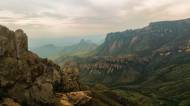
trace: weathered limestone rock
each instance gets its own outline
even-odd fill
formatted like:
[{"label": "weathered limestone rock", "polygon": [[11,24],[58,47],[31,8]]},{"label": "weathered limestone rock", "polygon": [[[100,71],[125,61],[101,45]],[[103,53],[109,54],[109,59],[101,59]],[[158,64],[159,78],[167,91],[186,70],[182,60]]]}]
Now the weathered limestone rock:
[{"label": "weathered limestone rock", "polygon": [[64,64],[63,73],[63,85],[65,85],[64,88],[65,91],[70,91],[68,92],[74,91],[78,91],[80,90],[79,75],[79,67],[77,63],[70,61],[72,62],[67,62]]},{"label": "weathered limestone rock", "polygon": [[21,54],[28,50],[28,43],[26,34],[21,30],[20,29],[15,31],[16,32],[11,31],[7,28],[3,26],[0,26],[0,56],[7,56],[12,57],[19,58]]},{"label": "weathered limestone rock", "polygon": [[8,97],[12,98],[22,104],[26,105],[37,106],[43,104],[53,104],[55,101],[55,91],[57,86],[55,85],[61,82],[61,71],[59,66],[48,60],[39,58],[36,54],[33,53],[28,51],[27,37],[25,33],[21,30],[20,29],[15,31],[16,32],[11,31],[7,28],[2,26],[0,26],[0,99]]},{"label": "weathered limestone rock", "polygon": [[21,56],[19,55],[26,51],[28,50],[28,40],[26,35],[23,30],[19,29],[15,31],[15,36],[16,46],[17,58],[18,58]]},{"label": "weathered limestone rock", "polygon": [[[19,61],[17,59],[8,57],[9,58],[2,58],[0,61],[0,91],[6,91],[4,95],[9,95],[7,96],[13,98],[16,100],[20,103],[22,103],[26,102],[27,105],[37,105],[34,103],[45,104],[49,104],[54,103],[54,93],[56,88],[55,85],[56,83],[60,83],[61,77],[60,67],[48,61],[39,58],[33,59],[36,62],[32,64],[29,62],[31,58],[26,59],[23,57],[20,58]],[[29,55],[33,55],[31,54],[26,54]]]},{"label": "weathered limestone rock", "polygon": [[16,56],[15,39],[14,32],[13,31],[9,31],[9,29],[3,26],[0,26],[0,56]]}]

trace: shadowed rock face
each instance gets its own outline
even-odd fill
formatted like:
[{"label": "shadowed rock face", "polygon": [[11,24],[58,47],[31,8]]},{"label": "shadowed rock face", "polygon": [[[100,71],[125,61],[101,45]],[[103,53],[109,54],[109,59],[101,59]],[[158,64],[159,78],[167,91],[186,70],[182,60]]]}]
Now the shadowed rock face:
[{"label": "shadowed rock face", "polygon": [[154,51],[161,48],[168,49],[186,49],[186,47],[187,43],[190,38],[189,34],[190,32],[190,19],[186,19],[184,20],[172,21],[168,21],[158,22],[152,23],[147,26],[143,28],[132,30],[128,30],[121,32],[109,33],[106,38],[104,43],[100,46],[98,47],[96,55],[104,56],[109,55],[123,55],[132,54],[149,55]]},{"label": "shadowed rock face", "polygon": [[[76,105],[87,102],[91,99],[87,94],[82,92],[77,92],[80,90],[79,77],[79,69],[76,63],[71,63],[65,64],[65,69],[62,71],[59,66],[55,64],[51,61],[46,59],[42,59],[32,52],[28,51],[28,41],[27,36],[24,31],[20,29],[15,31],[11,31],[7,28],[3,26],[0,26],[0,106],[4,105],[9,106],[21,106],[18,104],[29,106],[56,106],[58,102],[66,101],[72,105],[70,106]],[[71,98],[68,100],[60,97],[56,97],[56,93],[64,94],[66,98]],[[70,94],[65,94],[65,92],[74,92]],[[61,104],[60,106],[66,106]]]},{"label": "shadowed rock face", "polygon": [[26,34],[22,31],[24,30],[18,29],[20,30],[16,30],[15,33],[16,41],[16,45],[17,57],[20,57],[20,53],[21,54],[24,52],[28,50],[28,40]]},{"label": "shadowed rock face", "polygon": [[16,57],[16,52],[13,51],[16,51],[15,41],[16,43],[15,39],[16,41],[15,36],[15,35],[13,31],[8,31],[10,30],[5,27],[1,26],[0,27],[0,56],[11,56]]},{"label": "shadowed rock face", "polygon": [[62,85],[65,85],[64,88],[65,91],[78,91],[82,89],[80,89],[79,78],[79,67],[77,63],[73,62],[66,62],[63,67],[64,67],[63,70],[63,82],[64,84]]},{"label": "shadowed rock face", "polygon": [[7,28],[2,26],[0,26],[0,94],[1,98],[4,97],[10,97],[22,104],[30,105],[49,104],[54,103],[54,93],[56,88],[56,84],[61,82],[61,71],[59,66],[48,60],[39,58],[37,55],[29,51],[28,50],[27,36],[26,35],[22,30],[16,30],[15,32],[11,31]]},{"label": "shadowed rock face", "polygon": [[4,56],[11,57],[19,58],[21,54],[27,51],[28,51],[28,42],[26,34],[20,29],[15,31],[16,32],[11,31],[7,28],[3,26],[0,26],[0,56]]}]

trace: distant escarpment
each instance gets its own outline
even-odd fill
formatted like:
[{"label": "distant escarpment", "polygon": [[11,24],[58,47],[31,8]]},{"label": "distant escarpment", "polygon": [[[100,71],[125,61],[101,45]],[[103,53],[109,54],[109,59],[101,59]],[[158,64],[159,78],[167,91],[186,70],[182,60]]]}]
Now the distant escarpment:
[{"label": "distant escarpment", "polygon": [[[13,106],[13,105],[17,106],[21,105],[34,106],[49,105],[51,106],[56,105],[65,106],[64,102],[62,103],[61,101],[65,101],[71,104],[67,106],[73,106],[74,104],[87,102],[91,99],[89,98],[86,93],[82,93],[82,91],[77,93],[80,89],[75,86],[75,83],[66,78],[70,77],[75,78],[75,74],[71,75],[73,70],[71,70],[69,76],[64,74],[64,70],[61,70],[59,66],[55,64],[51,61],[46,59],[43,59],[28,50],[28,44],[27,37],[23,30],[20,29],[15,31],[12,31],[7,28],[3,26],[0,26],[0,105]],[[80,98],[85,99],[82,101],[76,97],[74,96],[81,95]],[[65,95],[66,99],[60,97],[58,93],[61,93],[61,95]],[[76,102],[71,102],[70,98],[74,98],[76,99],[71,101],[78,101]],[[69,94],[75,91],[77,95]],[[68,85],[73,83],[72,88]],[[75,81],[79,79],[75,79]],[[67,95],[65,94],[67,91]]]},{"label": "distant escarpment", "polygon": [[161,48],[165,50],[179,50],[189,51],[189,47],[190,43],[189,44],[190,35],[189,37],[190,29],[190,19],[184,19],[186,20],[170,21],[165,21],[152,23],[150,24],[146,27],[139,29],[133,30],[129,30],[122,32],[109,33],[106,38],[104,43],[97,49],[96,54],[99,55],[122,55],[131,54],[150,55],[156,50]]}]

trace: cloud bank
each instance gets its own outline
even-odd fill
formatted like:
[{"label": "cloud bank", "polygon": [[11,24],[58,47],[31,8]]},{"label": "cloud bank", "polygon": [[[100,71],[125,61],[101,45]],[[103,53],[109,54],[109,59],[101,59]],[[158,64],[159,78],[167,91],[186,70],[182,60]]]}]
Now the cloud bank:
[{"label": "cloud bank", "polygon": [[170,20],[181,19],[190,17],[190,0],[5,0],[0,2],[0,23],[9,27],[13,29],[21,28],[27,31],[30,37],[48,37],[57,36],[55,37],[64,36],[73,36],[96,35],[104,35],[108,32],[118,31],[128,29],[141,27],[147,25],[149,22],[163,20]]}]

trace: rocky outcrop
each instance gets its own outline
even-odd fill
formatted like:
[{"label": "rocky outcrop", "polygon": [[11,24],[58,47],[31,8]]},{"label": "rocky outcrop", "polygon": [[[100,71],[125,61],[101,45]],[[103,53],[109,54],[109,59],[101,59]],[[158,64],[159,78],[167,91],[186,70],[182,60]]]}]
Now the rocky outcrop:
[{"label": "rocky outcrop", "polygon": [[14,32],[9,30],[8,28],[1,26],[0,29],[0,45],[1,51],[0,62],[0,92],[1,90],[3,96],[6,97],[10,97],[22,104],[29,105],[51,104],[54,103],[54,97],[55,99],[54,93],[56,88],[55,88],[57,83],[60,83],[61,79],[61,71],[59,67],[59,66],[48,60],[39,58],[36,54],[33,53],[28,51],[27,38],[26,34],[21,30],[17,30]]},{"label": "rocky outcrop", "polygon": [[28,50],[28,40],[26,35],[23,30],[20,29],[15,31],[15,36],[16,46],[17,58],[19,58],[22,53]]},{"label": "rocky outcrop", "polygon": [[28,43],[26,34],[20,29],[15,31],[16,32],[11,31],[7,28],[3,26],[0,26],[0,56],[4,56],[18,58],[25,52],[28,51],[28,46],[27,42]]},{"label": "rocky outcrop", "polygon": [[[56,106],[58,101],[62,100],[62,98],[57,98],[56,93],[60,92],[61,95],[66,95],[67,99],[66,101],[72,106],[77,105],[84,104],[90,100],[86,93],[80,90],[79,77],[79,69],[77,64],[72,62],[65,64],[63,72],[60,67],[51,61],[47,59],[43,59],[28,50],[28,43],[27,37],[23,30],[19,29],[14,32],[3,26],[0,26],[0,106],[18,106],[22,105],[27,106]],[[68,93],[72,91],[76,91],[73,93]],[[63,103],[61,106],[65,106]]]},{"label": "rocky outcrop", "polygon": [[76,62],[70,61],[68,62],[66,62],[63,67],[63,80],[62,80],[64,87],[64,91],[70,92],[73,91],[78,91],[82,89],[80,89],[79,76],[79,66]]},{"label": "rocky outcrop", "polygon": [[1,34],[0,39],[0,56],[15,56],[16,58],[16,53],[13,51],[16,51],[15,41],[16,43],[15,39],[15,35],[13,31],[9,31],[9,29],[3,26],[0,26],[0,36]]}]

